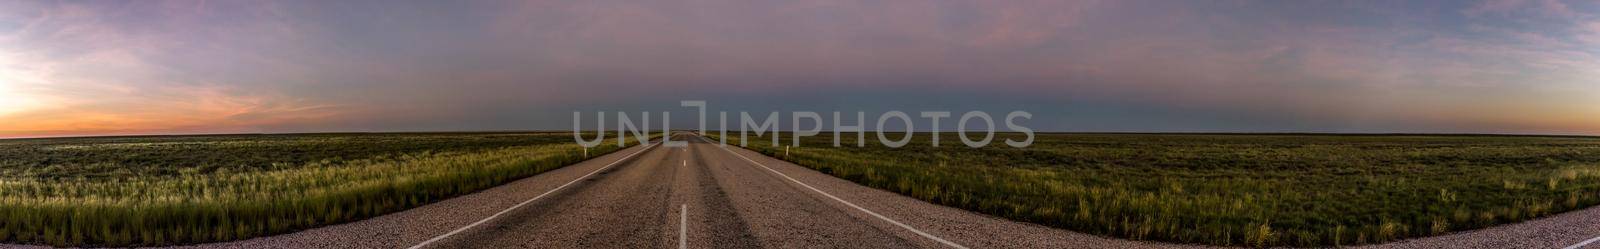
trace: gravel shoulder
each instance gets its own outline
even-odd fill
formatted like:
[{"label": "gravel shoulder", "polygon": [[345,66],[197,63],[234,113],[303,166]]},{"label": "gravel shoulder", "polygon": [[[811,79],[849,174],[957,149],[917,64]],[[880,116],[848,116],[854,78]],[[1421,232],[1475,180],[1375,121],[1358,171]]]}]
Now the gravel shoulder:
[{"label": "gravel shoulder", "polygon": [[[1361,246],[1361,248],[1566,248],[1580,243],[1592,238],[1600,237],[1600,206],[1596,206],[1528,221],[1438,236],[1411,239],[1375,245]],[[1600,243],[1592,243],[1580,248],[1600,248]]]}]

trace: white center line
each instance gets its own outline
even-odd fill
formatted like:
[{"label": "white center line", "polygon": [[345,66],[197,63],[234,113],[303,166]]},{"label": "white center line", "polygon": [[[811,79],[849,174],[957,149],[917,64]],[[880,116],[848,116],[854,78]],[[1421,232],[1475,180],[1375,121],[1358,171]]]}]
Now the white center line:
[{"label": "white center line", "polygon": [[1581,248],[1586,245],[1599,241],[1600,241],[1600,237],[1595,237],[1570,246],[1563,248],[1566,249],[1576,249]]},{"label": "white center line", "polygon": [[686,233],[687,211],[687,205],[683,203],[680,213],[680,224],[679,249],[687,249],[686,240]]},{"label": "white center line", "polygon": [[686,166],[686,160],[683,160],[681,167],[682,166]]},{"label": "white center line", "polygon": [[[765,169],[793,182],[839,202],[892,224],[911,231],[921,236],[941,243],[954,248],[967,249],[967,247],[957,244],[927,233],[874,212],[842,199],[816,188],[795,179],[789,176],[731,150],[725,147],[720,147],[724,150]],[[704,140],[706,138],[702,137],[700,139]]]},{"label": "white center line", "polygon": [[647,151],[660,143],[648,144],[643,148],[624,157],[571,181],[532,198],[519,203],[496,213],[490,216],[444,234],[430,239],[410,247],[407,249],[419,249],[438,241],[489,221],[511,211],[566,187],[572,184],[587,178],[597,173],[615,165],[640,153]]}]

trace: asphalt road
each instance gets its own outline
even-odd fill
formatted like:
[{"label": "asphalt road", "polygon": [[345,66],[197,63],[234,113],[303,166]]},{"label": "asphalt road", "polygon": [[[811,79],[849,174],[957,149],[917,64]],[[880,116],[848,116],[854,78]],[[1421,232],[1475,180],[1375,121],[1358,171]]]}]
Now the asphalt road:
[{"label": "asphalt road", "polygon": [[566,247],[645,248],[707,247],[849,247],[857,245],[876,245],[901,248],[936,246],[915,235],[910,236],[892,231],[899,228],[875,226],[871,221],[851,214],[830,204],[831,199],[821,198],[807,189],[791,186],[787,181],[705,141],[687,136],[677,136],[690,142],[686,147],[658,147],[598,173],[507,215],[500,216],[471,230],[442,239],[426,247],[449,248],[546,248]]},{"label": "asphalt road", "polygon": [[[934,204],[863,186],[735,146],[722,147],[691,134],[676,134],[673,139],[690,142],[687,147],[637,146],[483,191],[371,219],[248,240],[185,246],[191,248],[774,248],[1186,248],[1203,246],[1135,241],[1096,236],[1003,219]],[[1600,206],[1531,221],[1448,235],[1367,246],[1385,248],[1559,248],[1582,243],[1600,232]]]}]

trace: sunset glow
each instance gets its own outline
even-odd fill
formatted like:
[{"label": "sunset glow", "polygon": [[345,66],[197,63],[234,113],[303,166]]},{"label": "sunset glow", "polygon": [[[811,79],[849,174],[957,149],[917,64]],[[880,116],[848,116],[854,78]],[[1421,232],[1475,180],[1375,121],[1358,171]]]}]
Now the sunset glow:
[{"label": "sunset glow", "polygon": [[30,80],[28,76],[22,75],[10,68],[6,66],[15,64],[6,53],[0,52],[0,118],[4,118],[9,115],[37,108],[39,104],[32,96],[28,96],[23,90],[22,85],[24,81]]},{"label": "sunset glow", "polygon": [[571,111],[670,107],[681,99],[703,99],[736,109],[825,109],[837,107],[1033,111],[1041,131],[1401,132],[1445,133],[1600,134],[1600,13],[1600,2],[1554,0],[1284,3],[1277,1],[1031,1],[999,2],[937,1],[894,5],[845,1],[754,2],[730,1],[683,3],[616,1],[432,3],[334,4],[264,1],[57,2],[12,1],[0,4],[0,137],[180,133],[566,129]]},{"label": "sunset glow", "polygon": [[0,117],[10,114],[23,111],[29,107],[29,101],[22,96],[17,94],[15,88],[5,84],[0,84]]}]

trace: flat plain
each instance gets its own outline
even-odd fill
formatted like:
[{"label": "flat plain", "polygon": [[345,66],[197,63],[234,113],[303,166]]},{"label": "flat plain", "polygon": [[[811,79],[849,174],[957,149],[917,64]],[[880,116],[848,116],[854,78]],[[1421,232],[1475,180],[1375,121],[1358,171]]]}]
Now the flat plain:
[{"label": "flat plain", "polygon": [[[952,133],[942,133],[939,147],[932,146],[931,133],[917,133],[906,147],[890,148],[878,143],[874,133],[865,134],[867,146],[856,147],[856,134],[843,133],[840,147],[834,147],[832,133],[818,136],[802,138],[799,147],[791,147],[791,133],[778,133],[779,146],[771,146],[771,135],[748,138],[753,150],[861,184],[932,202],[1011,219],[1089,233],[1132,239],[1197,244],[1237,246],[1323,246],[1368,244],[1442,234],[1532,219],[1600,204],[1600,139],[1589,137],[1441,135],[1218,134],[1160,134],[1040,133],[1031,147],[1014,149],[1001,143],[1007,139],[1022,140],[1022,134],[1000,133],[988,147],[968,148]],[[739,145],[738,131],[728,131],[729,144]],[[892,141],[904,135],[889,134]]]},{"label": "flat plain", "polygon": [[[426,133],[169,136],[32,139],[0,140],[0,238],[7,242],[64,246],[117,246],[182,244],[243,239],[357,220],[393,212],[484,189],[587,159],[581,147],[573,143],[571,132],[550,133]],[[590,158],[620,149],[613,139],[589,151]]]},{"label": "flat plain", "polygon": [[[1027,149],[1004,146],[1003,140],[1021,140],[1021,134],[1001,133],[985,148],[966,148],[954,134],[943,133],[938,147],[932,146],[931,133],[917,133],[906,148],[885,148],[869,132],[866,147],[856,147],[856,135],[844,134],[841,147],[833,147],[831,134],[804,138],[799,147],[789,147],[791,134],[779,133],[780,147],[769,144],[774,135],[751,137],[749,149],[826,175],[924,201],[1048,227],[1135,240],[1230,246],[1324,246],[1370,244],[1444,234],[1528,220],[1600,204],[1600,137],[1419,135],[1041,133]],[[611,139],[585,156],[569,132],[552,133],[432,133],[245,135],[69,138],[0,140],[0,234],[7,243],[65,246],[153,246],[241,240],[378,217],[502,185],[622,149]],[[761,196],[808,196],[810,189],[786,184],[731,155],[718,154],[702,141],[694,150],[662,149],[630,161],[590,162],[589,168],[615,164],[614,170],[592,170],[594,178],[584,180],[578,170],[529,184],[576,183],[573,188],[489,224],[506,224],[571,216],[583,212],[546,213],[554,207],[639,198],[610,208],[666,206],[638,212],[612,212],[595,217],[672,216],[675,204],[693,203],[691,229],[720,242],[730,234],[767,235],[761,244],[809,238],[805,230],[719,229],[740,226],[726,217],[766,221],[773,212],[745,209],[778,200]],[[526,235],[568,234],[572,228],[536,233],[550,222],[532,222],[516,233],[488,227],[470,231],[464,242],[491,242]],[[901,206],[886,206],[877,199],[856,199],[866,205],[958,239],[965,236]],[[854,213],[813,195],[811,205],[776,205],[783,208],[808,207],[809,219]],[[921,240],[912,236],[853,233],[871,239]],[[599,194],[604,190],[629,186],[659,190]],[[675,231],[669,218],[647,228]],[[416,236],[438,237],[441,230],[418,231]],[[669,241],[653,237],[613,242]],[[731,131],[729,144],[739,145],[737,131]],[[726,200],[690,197],[726,196]]]}]

